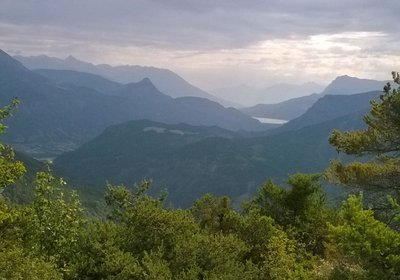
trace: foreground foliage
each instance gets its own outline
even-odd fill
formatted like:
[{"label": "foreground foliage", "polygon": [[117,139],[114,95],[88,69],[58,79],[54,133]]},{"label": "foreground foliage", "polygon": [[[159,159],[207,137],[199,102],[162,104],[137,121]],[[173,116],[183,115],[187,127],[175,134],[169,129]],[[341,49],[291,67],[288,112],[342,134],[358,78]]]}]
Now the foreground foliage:
[{"label": "foreground foliage", "polygon": [[55,178],[49,172],[38,173],[35,199],[31,204],[20,206],[11,203],[3,197],[0,201],[0,279],[318,279],[376,279],[382,277],[395,280],[400,274],[400,234],[375,218],[372,209],[363,209],[362,196],[350,196],[338,211],[327,206],[316,176],[299,174],[290,177],[288,181],[292,187],[287,191],[268,181],[253,199],[245,204],[243,214],[233,210],[227,197],[216,197],[207,195],[200,199],[189,210],[171,209],[163,205],[163,199],[152,198],[145,193],[150,183],[144,182],[132,189],[121,186],[109,186],[105,196],[109,211],[108,218],[100,220],[89,219],[84,216],[76,193],[63,191],[63,181]]}]

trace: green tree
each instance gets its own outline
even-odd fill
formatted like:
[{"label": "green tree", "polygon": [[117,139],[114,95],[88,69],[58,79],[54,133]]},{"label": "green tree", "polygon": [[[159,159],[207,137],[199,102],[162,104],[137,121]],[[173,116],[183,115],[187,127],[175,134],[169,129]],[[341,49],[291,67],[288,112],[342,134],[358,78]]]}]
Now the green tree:
[{"label": "green tree", "polygon": [[0,279],[7,279],[14,280],[25,279],[34,279],[38,280],[42,279],[49,280],[63,279],[61,273],[57,272],[54,265],[50,262],[45,261],[43,258],[34,256],[22,248],[15,245],[4,247],[0,242]]},{"label": "green tree", "polygon": [[399,279],[400,275],[400,234],[375,218],[372,209],[363,209],[363,195],[357,196],[351,195],[343,204],[339,214],[341,219],[338,224],[330,226],[330,232],[333,244],[339,249],[342,254],[339,258],[346,258],[351,262],[359,263],[368,274],[370,279]]},{"label": "green tree", "polygon": [[256,208],[261,214],[272,217],[276,222],[286,230],[294,232],[297,239],[303,243],[308,251],[314,253],[323,254],[328,230],[326,221],[333,218],[333,213],[327,207],[325,201],[325,196],[318,181],[319,175],[296,174],[289,177],[288,182],[291,188],[286,190],[270,181],[265,184],[258,192],[255,197],[244,205],[246,212]]},{"label": "green tree", "polygon": [[37,177],[35,198],[32,207],[33,213],[31,222],[32,228],[31,239],[32,247],[37,254],[44,257],[48,260],[54,260],[59,270],[66,275],[70,275],[74,273],[72,268],[76,255],[79,251],[79,241],[84,222],[83,213],[79,198],[75,192],[65,193],[63,190],[65,183],[62,179],[58,179],[48,172],[38,172]]},{"label": "green tree", "polygon": [[[400,189],[400,160],[399,156],[400,148],[400,88],[392,89],[389,82],[385,87],[378,101],[371,101],[371,109],[369,114],[364,117],[364,121],[367,125],[366,129],[346,132],[341,132],[335,129],[329,138],[329,142],[336,147],[337,151],[352,155],[363,156],[365,155],[374,156],[369,162],[356,162],[345,164],[338,161],[332,161],[326,173],[327,178],[332,181],[348,185],[367,187],[375,187],[384,188],[399,193]],[[399,72],[392,72],[394,83],[398,85],[400,82]]]},{"label": "green tree", "polygon": [[202,229],[205,229],[211,232],[228,233],[237,231],[238,220],[240,219],[237,213],[231,209],[230,205],[230,201],[228,197],[215,197],[210,194],[206,194],[206,195],[199,199],[195,201],[191,209],[191,212],[196,221]]},{"label": "green tree", "polygon": [[[6,187],[16,182],[26,171],[24,165],[20,162],[15,160],[15,154],[12,148],[0,143],[0,193]],[[14,99],[10,104],[0,109],[0,134],[4,133],[7,127],[4,123],[4,121],[7,117],[11,116],[13,110],[17,107],[19,103],[19,99]]]},{"label": "green tree", "polygon": [[[15,155],[13,149],[3,144],[0,144],[0,279],[62,279],[62,275],[56,269],[55,265],[52,260],[46,259],[42,256],[35,255],[31,250],[33,244],[27,241],[31,236],[33,227],[32,222],[33,212],[31,208],[27,207],[18,207],[12,204],[1,195],[1,192],[8,186],[15,183],[26,171],[24,165],[20,162],[15,160]],[[4,119],[10,116],[12,112],[20,102],[15,98],[11,104],[0,109],[0,134],[5,132],[6,127],[4,123]]]}]

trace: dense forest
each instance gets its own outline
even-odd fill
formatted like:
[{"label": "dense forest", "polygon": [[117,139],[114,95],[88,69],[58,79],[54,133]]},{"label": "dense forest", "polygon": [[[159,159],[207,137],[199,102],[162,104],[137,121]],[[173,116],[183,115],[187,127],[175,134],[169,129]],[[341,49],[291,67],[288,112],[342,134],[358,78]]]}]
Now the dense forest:
[{"label": "dense forest", "polygon": [[[400,167],[400,90],[387,84],[379,99],[371,101],[371,110],[364,118],[366,129],[344,132],[335,129],[328,140],[341,153],[363,156],[360,162],[344,163],[333,160],[324,174],[295,174],[286,179],[291,188],[285,189],[270,180],[261,186],[253,197],[245,201],[240,209],[231,205],[229,198],[206,195],[197,199],[189,209],[174,209],[166,202],[165,194],[150,196],[147,191],[152,187],[149,181],[138,182],[134,188],[109,184],[103,198],[108,208],[100,218],[87,215],[76,192],[65,187],[66,182],[49,171],[36,173],[34,197],[28,203],[20,204],[11,199],[7,190],[17,183],[27,171],[23,163],[17,160],[11,147],[0,145],[0,186],[2,193],[0,200],[0,279],[7,279],[378,279],[400,279],[400,218],[399,189]],[[345,199],[340,206],[329,204],[320,185],[323,180],[353,187],[356,191]],[[19,100],[15,100],[0,110],[0,118],[3,122],[17,108]],[[400,84],[399,73],[393,73],[394,83]],[[6,127],[2,121],[0,125],[1,133],[5,132]]]}]

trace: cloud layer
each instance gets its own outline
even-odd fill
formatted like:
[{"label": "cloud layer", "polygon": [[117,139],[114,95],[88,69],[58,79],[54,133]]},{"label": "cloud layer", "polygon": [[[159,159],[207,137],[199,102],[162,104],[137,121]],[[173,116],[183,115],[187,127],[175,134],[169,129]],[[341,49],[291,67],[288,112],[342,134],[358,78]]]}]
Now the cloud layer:
[{"label": "cloud layer", "polygon": [[238,0],[116,0],[112,1],[98,0],[31,0],[26,1],[2,0],[0,4],[0,48],[13,52],[29,55],[45,53],[50,55],[62,57],[70,54],[96,63],[127,64],[143,64],[171,68],[203,87],[208,88],[231,85],[237,83],[252,83],[264,85],[277,81],[293,80],[300,82],[311,80],[325,82],[339,74],[349,74],[373,78],[388,77],[388,73],[399,65],[399,52],[400,35],[398,15],[400,1],[344,0],[327,1],[321,0],[284,1]]}]

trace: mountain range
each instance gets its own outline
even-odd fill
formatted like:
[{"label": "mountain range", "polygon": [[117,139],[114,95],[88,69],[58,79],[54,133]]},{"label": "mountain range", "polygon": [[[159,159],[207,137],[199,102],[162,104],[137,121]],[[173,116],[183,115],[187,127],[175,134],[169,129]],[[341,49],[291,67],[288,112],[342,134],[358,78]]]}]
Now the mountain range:
[{"label": "mountain range", "polygon": [[[134,65],[111,66],[106,64],[96,65],[79,60],[72,56],[62,59],[51,57],[43,55],[29,57],[19,56],[14,57],[29,69],[38,71],[41,75],[48,76],[52,79],[65,82],[72,81],[76,84],[81,78],[76,77],[76,72],[81,72],[81,75],[86,75],[85,80],[94,79],[88,77],[88,73],[95,74],[97,78],[87,87],[94,88],[100,92],[109,87],[102,82],[96,85],[96,79],[103,77],[107,80],[123,84],[140,81],[148,77],[161,92],[172,97],[184,97],[189,96],[205,98],[219,103],[227,107],[235,107],[252,116],[290,120],[304,113],[316,100],[315,93],[320,93],[320,96],[335,94],[352,94],[382,89],[385,82],[358,78],[345,75],[337,77],[325,88],[319,84],[311,82],[300,84],[288,84],[282,83],[263,88],[259,88],[249,85],[242,85],[212,90],[212,94],[190,84],[177,74],[167,69]],[[49,73],[50,70],[72,70],[72,72],[64,71]]]},{"label": "mountain range", "polygon": [[266,118],[278,119],[283,120],[291,120],[296,118],[300,116],[308,110],[321,96],[320,94],[314,94],[291,99],[275,104],[258,104],[254,106],[245,108],[240,108],[239,110],[246,114],[250,116]]},{"label": "mountain range", "polygon": [[245,108],[239,109],[250,116],[268,118],[287,120],[291,120],[300,116],[308,110],[319,99],[327,95],[353,95],[359,93],[375,91],[381,91],[383,87],[388,81],[379,81],[367,79],[361,79],[345,75],[335,78],[320,94],[313,94],[292,99],[275,104],[260,104]]},{"label": "mountain range", "polygon": [[26,57],[20,56],[14,56],[14,58],[21,62],[24,66],[32,70],[39,69],[70,70],[94,74],[104,77],[112,81],[124,84],[138,82],[145,78],[149,78],[159,90],[165,94],[175,98],[190,96],[204,98],[214,101],[229,107],[235,105],[234,103],[214,96],[197,87],[193,86],[177,74],[167,69],[134,65],[111,66],[106,64],[97,65],[79,60],[72,56],[62,59],[51,57],[44,55]]},{"label": "mountain range", "polygon": [[375,91],[382,90],[383,86],[389,81],[380,81],[369,79],[362,79],[345,75],[336,78],[326,87],[322,93],[322,95],[347,95],[366,92],[371,91]]},{"label": "mountain range", "polygon": [[[9,131],[2,138],[4,142],[14,145],[17,149],[38,157],[47,156],[53,156],[75,148],[99,134],[108,126],[130,120],[149,119],[166,123],[178,123],[183,122],[195,125],[213,125],[233,130],[263,130],[270,127],[232,108],[226,108],[217,103],[204,98],[192,97],[173,98],[160,92],[149,79],[145,78],[137,83],[121,84],[106,81],[102,78],[76,72],[72,74],[80,77],[76,83],[55,81],[43,76],[38,72],[33,72],[27,69],[19,62],[9,56],[4,52],[0,50],[0,91],[2,95],[1,105],[5,105],[14,97],[19,97],[21,104],[13,117],[8,121]],[[100,86],[100,80],[109,86],[110,91],[105,88],[100,92],[88,86],[95,84]]]},{"label": "mountain range", "polygon": [[[336,128],[344,130],[363,128],[362,116],[368,111],[371,99],[378,98],[380,91],[370,91],[382,88],[383,82],[359,79],[346,76],[338,77],[321,94],[314,94],[270,105],[269,110],[276,113],[267,115],[263,105],[257,106],[260,116],[291,120],[287,123],[278,127],[263,124],[244,114],[255,115],[249,108],[240,110],[228,108],[207,99],[191,96],[173,98],[159,90],[147,76],[137,82],[123,83],[108,79],[101,75],[73,70],[37,69],[32,71],[0,50],[0,79],[1,105],[5,105],[14,97],[18,97],[22,103],[8,123],[8,132],[1,136],[1,141],[11,144],[19,150],[37,157],[55,157],[54,164],[55,171],[79,186],[95,190],[101,189],[106,183],[131,185],[143,179],[153,179],[152,194],[157,193],[165,188],[173,205],[183,207],[190,205],[195,199],[208,192],[218,195],[228,195],[237,203],[252,194],[268,177],[283,183],[288,174],[296,172],[322,172],[331,159],[339,157],[347,161],[351,158],[338,155],[328,142],[329,133]],[[71,64],[83,65],[74,58],[68,58]],[[87,67],[98,70],[102,67],[83,63]],[[368,92],[358,93],[366,88]]]},{"label": "mountain range", "polygon": [[296,130],[312,125],[317,124],[351,114],[362,115],[366,114],[370,108],[370,101],[373,100],[378,99],[381,93],[379,90],[370,92],[348,95],[327,95],[320,98],[302,115],[275,129],[273,133]]}]

